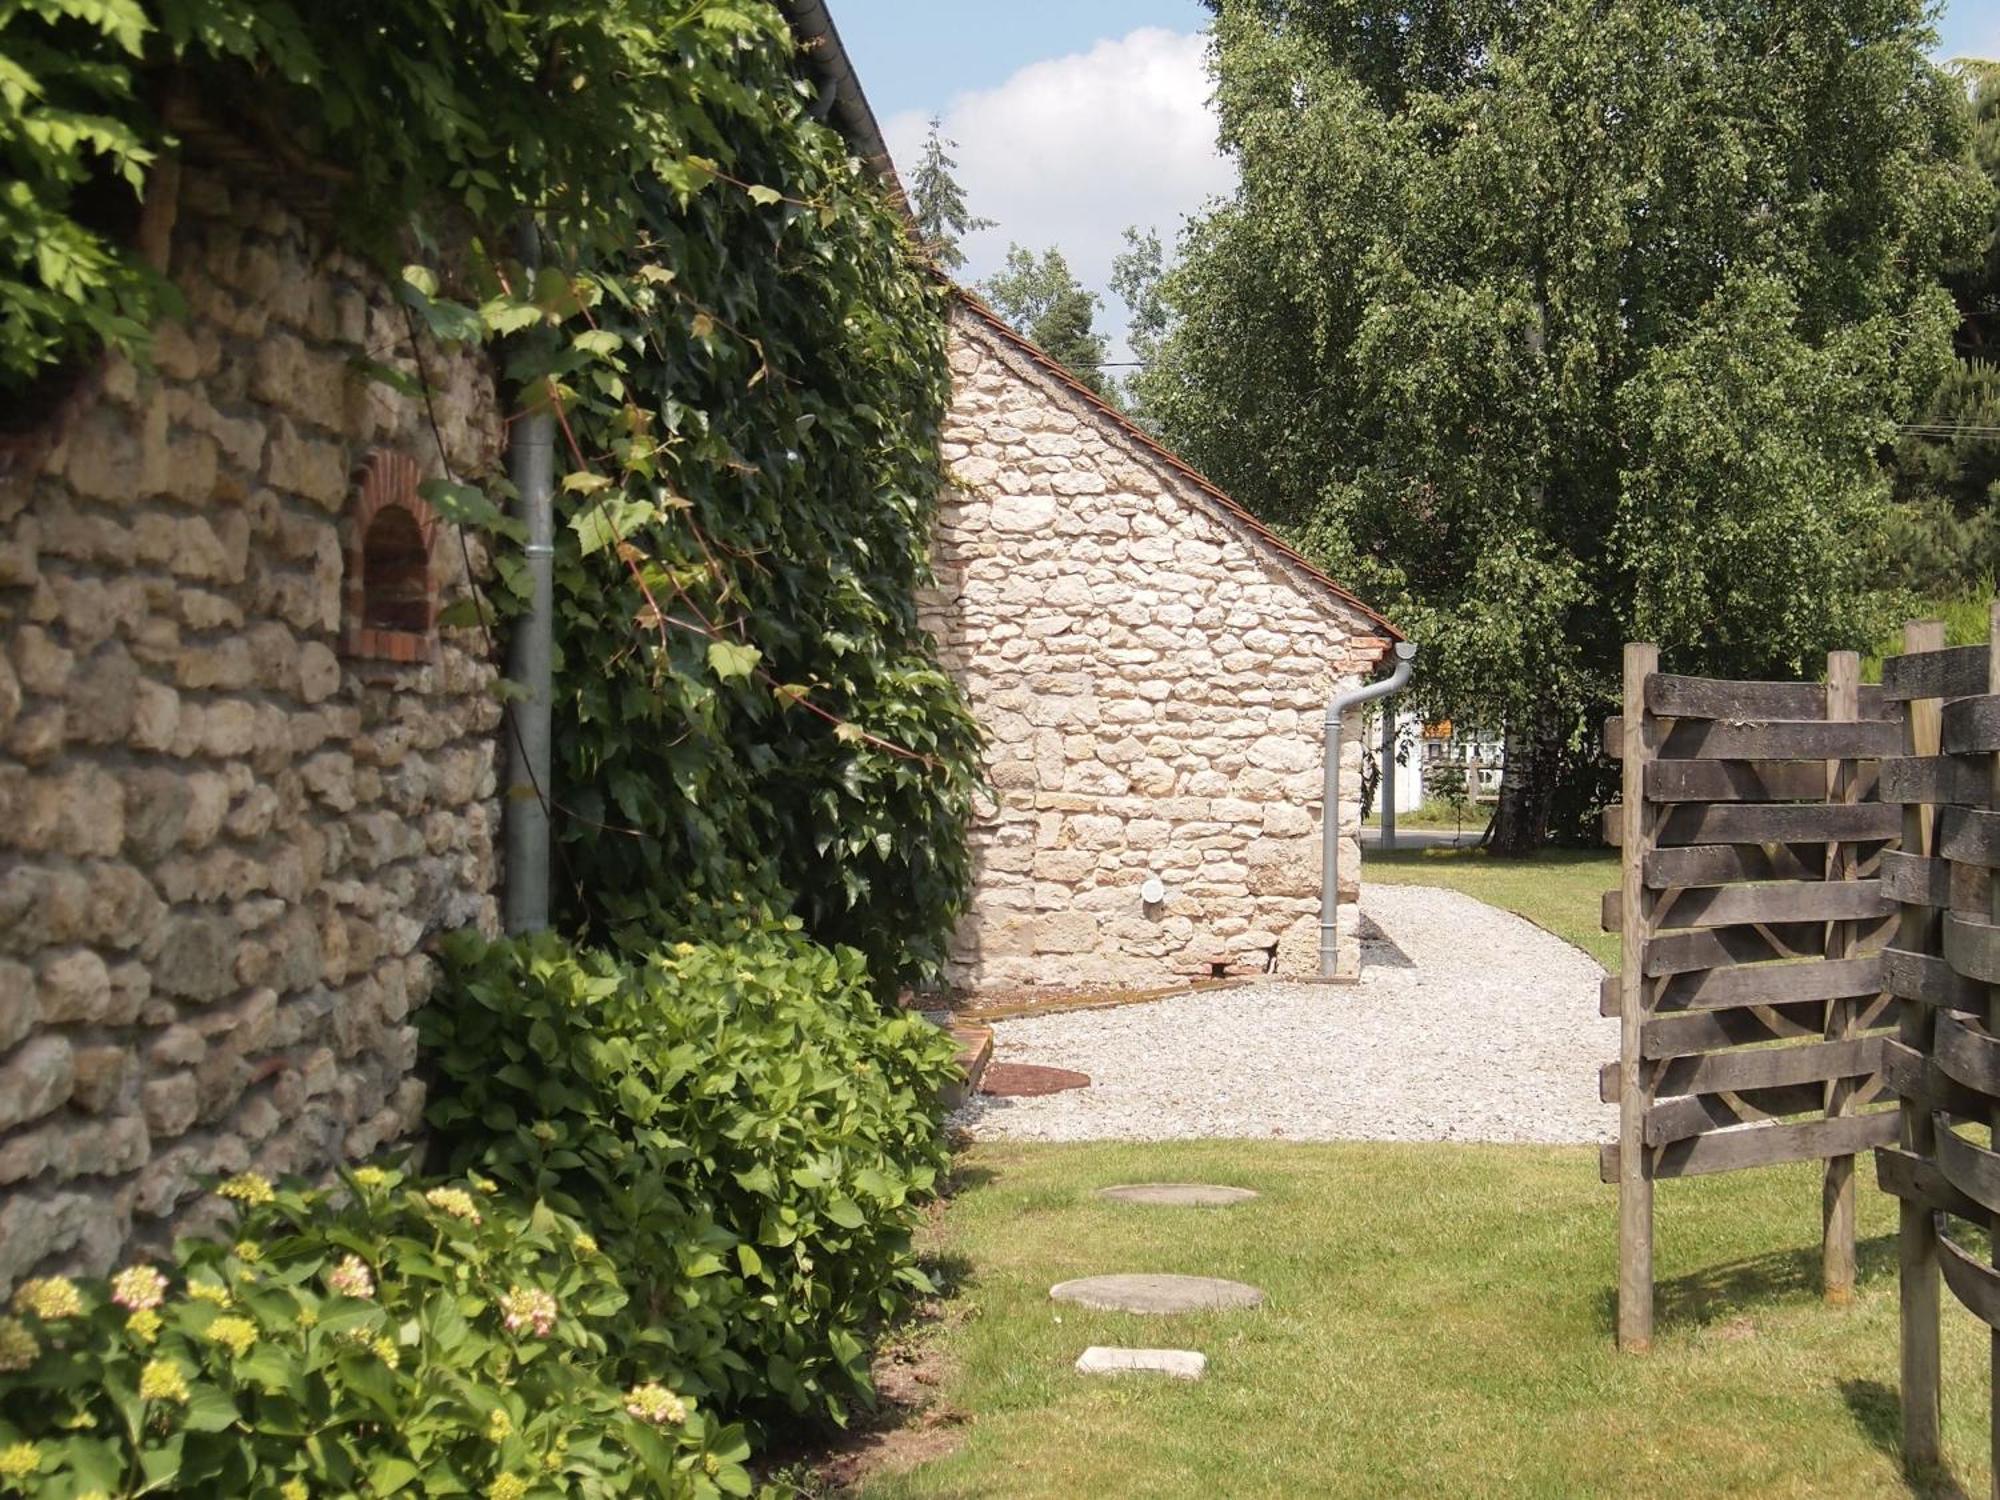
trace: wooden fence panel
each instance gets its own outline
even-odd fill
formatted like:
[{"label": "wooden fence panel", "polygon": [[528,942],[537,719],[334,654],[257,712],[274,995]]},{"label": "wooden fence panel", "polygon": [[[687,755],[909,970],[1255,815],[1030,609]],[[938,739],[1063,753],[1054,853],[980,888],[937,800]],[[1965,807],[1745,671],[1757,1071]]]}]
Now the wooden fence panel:
[{"label": "wooden fence panel", "polygon": [[[1905,669],[1893,690],[1861,687],[1853,653],[1830,656],[1825,683],[1741,683],[1660,673],[1654,648],[1626,648],[1623,714],[1606,726],[1607,743],[1622,762],[1623,799],[1606,813],[1607,837],[1621,848],[1621,889],[1604,897],[1603,926],[1620,935],[1621,971],[1605,983],[1599,1009],[1620,1019],[1620,1057],[1601,1074],[1600,1093],[1620,1106],[1619,1140],[1603,1150],[1600,1168],[1620,1192],[1619,1345],[1640,1349],[1651,1341],[1654,1182],[1801,1159],[1825,1161],[1823,1272],[1830,1299],[1850,1296],[1854,1277],[1854,1156],[1901,1140],[1884,1070],[1890,1012],[1883,955],[1902,889],[1934,890],[1933,871],[1886,861],[1903,836],[1903,809],[1879,799],[1884,758],[1917,759],[1928,753],[1906,742],[1904,702],[1933,675],[1960,682],[1963,666]],[[1913,763],[1897,785],[1929,783],[1956,773]]]}]

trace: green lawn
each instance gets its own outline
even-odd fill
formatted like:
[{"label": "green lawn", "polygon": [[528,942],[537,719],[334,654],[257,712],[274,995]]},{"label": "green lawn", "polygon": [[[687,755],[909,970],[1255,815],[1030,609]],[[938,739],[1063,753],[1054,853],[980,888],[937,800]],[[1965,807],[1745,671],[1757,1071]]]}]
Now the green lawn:
[{"label": "green lawn", "polygon": [[[1205,1143],[1171,1145],[983,1146],[963,1160],[968,1184],[934,1232],[933,1249],[963,1280],[945,1318],[928,1333],[946,1358],[940,1410],[965,1414],[953,1451],[863,1482],[865,1500],[1443,1496],[1949,1496],[1951,1479],[1911,1491],[1898,1477],[1893,1203],[1871,1188],[1862,1194],[1863,1282],[1855,1305],[1830,1309],[1817,1296],[1818,1171],[1801,1166],[1662,1184],[1658,1216],[1659,1338],[1650,1356],[1620,1356],[1611,1346],[1615,1199],[1586,1148]],[[1046,1288],[1065,1277],[1120,1269],[1231,1275],[1264,1287],[1268,1305],[1255,1311],[1150,1320],[1051,1304]],[[1949,1459],[1966,1491],[1984,1494],[1986,1340],[1947,1295],[1946,1439]],[[1074,1375],[1070,1362],[1090,1343],[1190,1347],[1209,1354],[1209,1377],[1198,1385]],[[1163,1179],[1241,1183],[1265,1197],[1232,1210],[1178,1210],[1099,1203],[1090,1189],[1119,1181]]]},{"label": "green lawn", "polygon": [[1477,849],[1400,849],[1388,851],[1364,850],[1361,876],[1364,888],[1370,883],[1427,885],[1452,888],[1523,916],[1585,950],[1608,967],[1617,967],[1619,939],[1600,930],[1600,899],[1603,892],[1615,888],[1620,880],[1617,851],[1548,849],[1526,859],[1499,859]]}]

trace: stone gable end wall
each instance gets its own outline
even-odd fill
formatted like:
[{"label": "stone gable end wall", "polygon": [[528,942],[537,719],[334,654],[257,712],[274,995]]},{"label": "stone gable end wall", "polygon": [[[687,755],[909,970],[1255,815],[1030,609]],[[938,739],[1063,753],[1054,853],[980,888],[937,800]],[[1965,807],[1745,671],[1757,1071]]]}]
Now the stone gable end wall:
[{"label": "stone gable end wall", "polygon": [[[443,928],[494,924],[497,699],[478,633],[446,630],[434,660],[403,665],[342,657],[342,585],[360,465],[378,448],[409,455],[431,476],[441,465],[422,406],[357,373],[357,356],[413,368],[404,319],[386,283],[250,188],[192,171],[181,182],[170,264],[187,316],[160,329],[151,371],[114,360],[34,479],[0,489],[0,1229],[0,1289],[39,1267],[104,1268],[129,1238],[159,1242],[196,1207],[199,1174],[317,1172],[415,1128],[424,1106],[411,1016],[433,981],[419,945]],[[483,357],[432,352],[444,440],[461,475],[491,471],[501,439],[492,375]],[[439,528],[434,571],[446,601],[464,592],[467,569],[452,528]]]},{"label": "stone gable end wall", "polygon": [[[925,600],[926,620],[987,733],[993,799],[975,826],[976,895],[954,945],[953,980],[976,991],[1038,985],[1164,985],[1218,974],[1317,974],[1322,722],[1328,695],[1362,680],[1388,648],[1376,625],[1277,554],[1180,474],[973,314],[960,308],[953,326],[954,397],[943,441],[950,474],[933,543],[937,584]],[[1343,756],[1342,901],[1358,890],[1358,743],[1350,723]],[[1351,913],[1343,922],[1342,971],[1359,972]],[[1148,907],[1140,890],[1151,875],[1164,882],[1166,899]]]}]

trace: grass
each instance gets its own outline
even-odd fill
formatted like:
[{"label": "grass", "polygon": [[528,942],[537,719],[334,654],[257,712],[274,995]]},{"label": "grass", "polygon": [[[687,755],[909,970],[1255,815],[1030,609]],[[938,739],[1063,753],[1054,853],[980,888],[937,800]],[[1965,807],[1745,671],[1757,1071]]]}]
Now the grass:
[{"label": "grass", "polygon": [[[982,1146],[965,1158],[967,1185],[933,1233],[932,1249],[962,1280],[949,1314],[931,1333],[944,1357],[943,1407],[967,1415],[954,1451],[862,1482],[863,1500],[1066,1500],[1077,1496],[1188,1500],[1258,1496],[1760,1497],[1958,1495],[1950,1477],[1909,1488],[1899,1474],[1893,1202],[1870,1188],[1861,1194],[1862,1284],[1854,1305],[1828,1308],[1817,1295],[1818,1169],[1794,1166],[1661,1185],[1658,1227],[1658,1341],[1649,1356],[1619,1355],[1611,1345],[1615,1199],[1586,1148],[1220,1143]],[[1046,1288],[1067,1277],[1120,1269],[1228,1275],[1264,1287],[1269,1302],[1255,1311],[1150,1320],[1051,1304]],[[1981,1328],[1946,1295],[1946,1457],[1970,1492],[1984,1493],[1986,1342]],[[1090,1343],[1184,1347],[1207,1352],[1210,1372],[1201,1384],[1078,1377],[1069,1366]],[[1103,1204],[1090,1190],[1121,1180],[1232,1182],[1260,1190],[1261,1200],[1223,1211]]]},{"label": "grass", "polygon": [[1361,876],[1364,888],[1370,883],[1439,886],[1461,891],[1485,902],[1523,916],[1586,951],[1607,967],[1617,966],[1619,939],[1600,930],[1601,893],[1616,888],[1620,880],[1617,851],[1548,849],[1525,859],[1500,859],[1478,849],[1364,850]]},{"label": "grass", "polygon": [[[1412,829],[1462,831],[1475,839],[1492,819],[1495,809],[1491,803],[1468,804],[1462,811],[1453,809],[1448,803],[1436,800],[1427,800],[1415,809],[1398,811],[1396,818],[1398,829]],[[1379,807],[1364,820],[1364,826],[1378,828],[1382,825]]]}]

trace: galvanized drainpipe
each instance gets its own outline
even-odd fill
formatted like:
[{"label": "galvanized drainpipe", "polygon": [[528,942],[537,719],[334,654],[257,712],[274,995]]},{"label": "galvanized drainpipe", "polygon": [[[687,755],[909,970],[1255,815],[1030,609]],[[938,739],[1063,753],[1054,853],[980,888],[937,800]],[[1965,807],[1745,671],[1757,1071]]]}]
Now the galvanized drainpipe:
[{"label": "galvanized drainpipe", "polygon": [[1395,646],[1396,665],[1389,678],[1334,696],[1327,705],[1324,727],[1325,760],[1323,778],[1322,887],[1320,931],[1320,977],[1336,978],[1338,951],[1337,919],[1338,899],[1339,779],[1342,716],[1348,709],[1389,696],[1407,685],[1417,650],[1415,643],[1399,642]]},{"label": "galvanized drainpipe", "polygon": [[[539,931],[549,926],[550,828],[546,798],[550,789],[551,721],[554,415],[542,392],[532,393],[540,401],[517,413],[510,432],[509,470],[516,492],[512,513],[525,527],[530,593],[528,611],[514,622],[509,642],[507,672],[519,691],[506,706],[508,769],[504,808],[505,854],[504,923],[509,934]],[[532,222],[523,226],[518,241],[520,260],[531,279],[540,265],[538,234]]]}]

